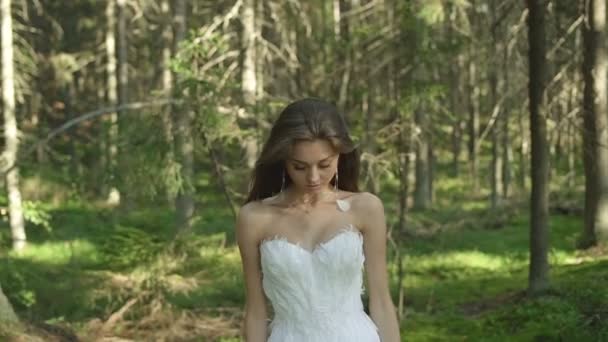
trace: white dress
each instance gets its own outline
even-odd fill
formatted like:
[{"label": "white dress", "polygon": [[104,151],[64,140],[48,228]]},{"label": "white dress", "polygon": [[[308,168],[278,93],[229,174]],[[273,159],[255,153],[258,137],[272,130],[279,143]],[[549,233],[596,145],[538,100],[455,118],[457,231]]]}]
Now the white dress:
[{"label": "white dress", "polygon": [[[361,297],[363,290],[363,238],[358,230],[351,224],[343,228],[329,240],[318,245],[311,251],[280,237],[264,240],[260,245],[261,264],[263,275],[263,288],[274,309],[274,317],[269,327],[271,332],[268,342],[380,342],[376,326],[363,309]],[[348,210],[348,203],[338,200],[338,207],[343,210]]]}]

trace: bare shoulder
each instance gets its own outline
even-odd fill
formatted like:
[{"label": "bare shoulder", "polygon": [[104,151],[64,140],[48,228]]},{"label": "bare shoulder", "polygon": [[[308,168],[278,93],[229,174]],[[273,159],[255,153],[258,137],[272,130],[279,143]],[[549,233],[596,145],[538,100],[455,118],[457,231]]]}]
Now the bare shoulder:
[{"label": "bare shoulder", "polygon": [[250,202],[242,206],[238,212],[236,224],[236,233],[239,244],[243,242],[258,242],[264,234],[263,228],[270,219],[271,214],[267,206],[260,201],[253,201],[255,202]]},{"label": "bare shoulder", "polygon": [[352,204],[353,208],[360,212],[367,214],[377,214],[384,211],[384,207],[381,199],[377,196],[371,193],[367,192],[361,192],[352,196]]},{"label": "bare shoulder", "polygon": [[382,200],[377,196],[368,192],[362,192],[352,196],[351,205],[356,216],[356,219],[363,232],[369,229],[372,229],[380,223],[384,222],[385,217],[384,210],[384,206]]}]

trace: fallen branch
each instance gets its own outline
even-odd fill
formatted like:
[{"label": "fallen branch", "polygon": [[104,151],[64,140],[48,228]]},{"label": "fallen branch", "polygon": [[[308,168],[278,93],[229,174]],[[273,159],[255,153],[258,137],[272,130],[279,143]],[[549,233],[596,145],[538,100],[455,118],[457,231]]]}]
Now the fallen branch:
[{"label": "fallen branch", "polygon": [[116,323],[117,322],[122,319],[125,313],[137,302],[137,298],[134,298],[130,300],[117,311],[115,313],[111,314],[109,318],[103,324],[101,328],[102,333],[107,331],[111,329]]},{"label": "fallen branch", "polygon": [[[33,144],[20,155],[20,160],[32,153],[40,146],[47,143],[56,136],[63,132],[80,123],[110,113],[119,113],[125,110],[130,110],[176,103],[182,102],[174,99],[169,99],[146,102],[138,102],[130,103],[118,106],[107,107],[83,114],[66,122],[53,130],[45,137]],[[0,159],[0,163],[2,166],[2,172],[3,176],[14,168],[19,165],[19,160],[15,161],[12,165],[7,165],[6,157],[3,155]]]}]

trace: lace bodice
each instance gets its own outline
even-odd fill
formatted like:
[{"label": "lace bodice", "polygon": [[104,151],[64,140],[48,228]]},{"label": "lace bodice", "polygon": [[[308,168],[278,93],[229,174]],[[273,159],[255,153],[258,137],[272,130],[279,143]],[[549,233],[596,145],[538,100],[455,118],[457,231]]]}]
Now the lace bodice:
[{"label": "lace bodice", "polygon": [[363,251],[363,239],[360,232],[350,223],[330,239],[316,246],[313,250],[309,250],[284,238],[276,237],[263,241],[260,245],[261,264],[263,275],[263,288],[274,309],[274,318],[270,324],[271,334],[268,341],[295,342],[332,342],[353,341],[377,342],[379,339],[376,326],[363,310],[361,295],[363,291],[363,276],[362,271],[365,258]]}]

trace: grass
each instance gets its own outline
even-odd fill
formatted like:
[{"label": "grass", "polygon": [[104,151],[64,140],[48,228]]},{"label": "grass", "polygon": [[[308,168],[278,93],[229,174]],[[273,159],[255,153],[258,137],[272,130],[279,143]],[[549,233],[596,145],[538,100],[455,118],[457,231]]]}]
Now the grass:
[{"label": "grass", "polygon": [[[205,208],[197,219],[192,234],[170,244],[174,234],[172,213],[163,208],[146,208],[121,215],[105,209],[73,204],[49,208],[51,231],[29,226],[29,249],[20,255],[8,251],[9,243],[7,234],[0,235],[0,283],[21,317],[28,322],[45,322],[76,333],[85,341],[114,336],[138,340],[217,341],[237,341],[244,297],[239,255],[235,246],[224,246],[231,239],[232,216],[219,199]],[[608,341],[608,257],[604,250],[581,252],[574,248],[581,225],[581,218],[574,216],[551,216],[551,291],[545,296],[530,298],[525,295],[528,267],[528,212],[523,204],[508,205],[494,211],[487,209],[485,197],[464,196],[466,185],[453,181],[445,181],[437,189],[438,204],[435,209],[410,213],[408,217],[408,238],[400,244],[405,270],[403,281],[406,298],[406,312],[401,326],[404,341]],[[395,223],[396,200],[389,195],[385,199],[388,222]],[[398,293],[395,266],[392,259],[389,265],[395,299]]]},{"label": "grass", "polygon": [[551,224],[552,229],[550,262],[551,266],[552,288],[548,297],[528,298],[523,292],[527,284],[528,261],[526,220],[517,217],[514,222],[499,230],[465,229],[443,232],[437,237],[417,240],[409,243],[405,258],[406,271],[405,284],[408,301],[404,330],[408,341],[536,341],[567,341],[577,339],[599,341],[608,338],[608,324],[604,321],[608,314],[608,298],[603,283],[608,277],[608,257],[589,258],[574,250],[574,241],[579,229],[579,218],[553,217]]}]

